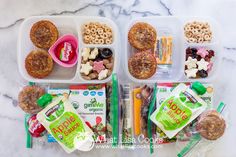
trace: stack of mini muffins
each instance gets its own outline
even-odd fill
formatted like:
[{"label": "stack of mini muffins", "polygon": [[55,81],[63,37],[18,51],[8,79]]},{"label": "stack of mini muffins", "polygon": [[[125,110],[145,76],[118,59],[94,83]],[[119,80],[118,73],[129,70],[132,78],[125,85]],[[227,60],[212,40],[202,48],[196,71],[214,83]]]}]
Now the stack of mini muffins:
[{"label": "stack of mini muffins", "polygon": [[32,27],[30,31],[30,38],[32,42],[37,48],[37,49],[31,51],[27,56],[25,60],[25,68],[29,75],[35,78],[43,78],[47,76],[52,72],[54,63],[52,57],[49,55],[48,50],[51,46],[55,43],[59,36],[59,33],[57,27],[51,22],[47,20],[43,20],[36,22]]},{"label": "stack of mini muffins", "polygon": [[154,55],[154,49],[157,37],[157,33],[155,29],[150,24],[142,22],[138,22],[131,27],[128,34],[128,40],[131,46],[137,50],[137,51],[133,53],[129,59],[128,63],[128,67],[130,74],[134,77],[138,79],[147,79],[151,77],[156,73],[157,67],[157,63],[156,58]]}]

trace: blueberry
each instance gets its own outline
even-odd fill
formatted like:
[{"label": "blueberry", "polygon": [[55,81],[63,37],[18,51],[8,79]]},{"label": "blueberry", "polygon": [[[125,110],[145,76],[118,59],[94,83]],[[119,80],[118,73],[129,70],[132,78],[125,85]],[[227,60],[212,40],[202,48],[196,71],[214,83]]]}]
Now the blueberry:
[{"label": "blueberry", "polygon": [[196,54],[192,54],[192,58],[195,59],[196,57],[196,60],[198,55]]},{"label": "blueberry", "polygon": [[95,57],[95,61],[99,61],[103,60],[103,57],[101,55],[101,50],[99,48],[98,51],[99,52],[96,58]]},{"label": "blueberry", "polygon": [[109,48],[106,48],[102,49],[102,50],[100,54],[102,58],[106,59],[111,57],[113,53],[112,52]]},{"label": "blueberry", "polygon": [[206,78],[208,76],[208,72],[204,70],[200,70],[199,69],[198,74],[201,78]]},{"label": "blueberry", "polygon": [[195,48],[191,48],[192,53],[196,54],[198,50]]}]

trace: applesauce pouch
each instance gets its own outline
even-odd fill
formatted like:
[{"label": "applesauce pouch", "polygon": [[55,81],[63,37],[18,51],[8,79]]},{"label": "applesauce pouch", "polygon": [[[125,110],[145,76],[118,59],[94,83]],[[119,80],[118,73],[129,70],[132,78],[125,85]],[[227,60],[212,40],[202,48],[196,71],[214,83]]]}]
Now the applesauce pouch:
[{"label": "applesauce pouch", "polygon": [[70,153],[77,149],[83,151],[88,151],[92,149],[94,145],[93,134],[92,130],[86,125],[83,119],[79,116],[74,108],[65,95],[58,96],[53,99],[51,95],[49,94],[45,94],[37,101],[39,105],[43,108],[45,106],[46,106],[42,111],[37,114],[37,118],[38,120],[56,140],[64,149],[67,153]]},{"label": "applesauce pouch", "polygon": [[175,135],[187,125],[200,115],[207,107],[207,103],[201,99],[198,95],[202,95],[206,92],[206,88],[200,83],[199,82],[195,82],[189,87],[182,83],[177,86],[172,92],[168,98],[163,101],[161,105],[150,117],[153,122],[170,138],[174,137]]}]

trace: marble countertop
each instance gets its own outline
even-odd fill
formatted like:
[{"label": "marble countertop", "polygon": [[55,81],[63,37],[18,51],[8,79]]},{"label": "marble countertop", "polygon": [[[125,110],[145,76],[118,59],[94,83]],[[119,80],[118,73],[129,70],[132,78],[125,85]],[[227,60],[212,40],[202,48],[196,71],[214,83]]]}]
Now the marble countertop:
[{"label": "marble countertop", "polygon": [[[233,19],[236,14],[236,1],[232,0],[153,0],[66,0],[46,0],[42,1],[36,0],[1,0],[0,5],[0,53],[1,57],[0,66],[0,106],[1,104],[0,117],[1,128],[0,135],[0,156],[17,157],[39,157],[43,155],[45,157],[61,157],[68,156],[72,157],[79,156],[136,156],[149,156],[149,149],[126,150],[96,149],[88,153],[75,153],[68,155],[57,145],[49,145],[42,141],[37,141],[33,149],[25,149],[25,142],[24,119],[24,114],[17,105],[17,96],[19,91],[26,83],[20,75],[17,66],[16,51],[17,53],[17,41],[19,26],[25,18],[35,15],[83,15],[102,16],[110,18],[117,24],[121,31],[122,36],[123,27],[131,18],[143,16],[208,16],[213,18],[219,22],[222,27],[222,43],[223,47],[222,52],[222,62],[217,79],[213,82],[215,87],[215,94],[214,98],[216,103],[223,100],[227,105],[226,110],[228,125],[225,135],[219,140],[215,144],[206,154],[207,157],[222,157],[234,157],[236,154],[235,144],[236,146],[236,114],[234,114],[234,109],[236,110],[234,97],[235,95],[236,83],[234,82],[236,75],[236,20]],[[161,149],[157,149],[154,155],[161,157],[171,157],[176,155],[176,149],[174,145],[164,145]]]}]

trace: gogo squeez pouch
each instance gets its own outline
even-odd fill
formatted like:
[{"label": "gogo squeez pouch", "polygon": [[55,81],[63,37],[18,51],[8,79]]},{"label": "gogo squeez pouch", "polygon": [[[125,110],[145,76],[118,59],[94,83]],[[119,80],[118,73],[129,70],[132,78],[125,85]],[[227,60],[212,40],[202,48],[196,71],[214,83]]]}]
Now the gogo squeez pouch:
[{"label": "gogo squeez pouch", "polygon": [[200,115],[207,107],[207,106],[206,102],[201,99],[198,95],[203,95],[206,91],[206,89],[202,84],[198,82],[194,82],[191,86],[190,88],[184,84],[182,83],[177,86],[172,92],[168,98],[164,100],[160,107],[150,116],[151,120],[170,138],[174,137],[175,135],[187,125]]},{"label": "gogo squeez pouch", "polygon": [[83,151],[88,151],[92,149],[94,145],[93,134],[92,130],[87,126],[82,118],[78,115],[76,111],[72,105],[68,100],[68,98],[64,95],[53,98],[50,94],[46,94],[39,98],[37,102],[42,108],[45,107],[42,111],[37,114],[37,118],[38,120],[56,140],[65,150],[68,153],[70,153],[77,149]]}]

